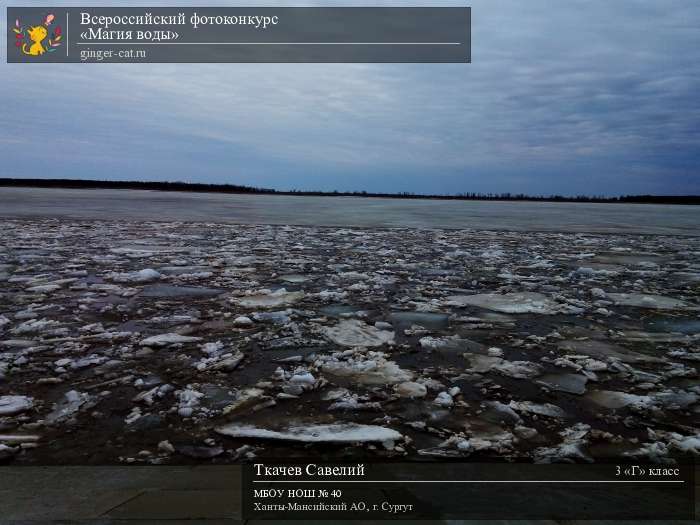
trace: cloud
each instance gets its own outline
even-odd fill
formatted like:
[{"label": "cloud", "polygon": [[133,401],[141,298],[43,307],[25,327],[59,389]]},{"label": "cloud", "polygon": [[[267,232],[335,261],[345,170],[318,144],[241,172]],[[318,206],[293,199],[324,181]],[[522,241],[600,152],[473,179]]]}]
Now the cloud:
[{"label": "cloud", "polygon": [[160,65],[1,65],[0,85],[5,96],[0,126],[0,153],[9,165],[34,165],[47,176],[225,181],[283,188],[354,189],[433,192],[489,191],[585,193],[700,193],[700,178],[697,174],[700,146],[700,33],[700,4],[693,0],[612,2],[572,0],[565,3],[473,0],[473,63],[469,65],[324,64]]}]

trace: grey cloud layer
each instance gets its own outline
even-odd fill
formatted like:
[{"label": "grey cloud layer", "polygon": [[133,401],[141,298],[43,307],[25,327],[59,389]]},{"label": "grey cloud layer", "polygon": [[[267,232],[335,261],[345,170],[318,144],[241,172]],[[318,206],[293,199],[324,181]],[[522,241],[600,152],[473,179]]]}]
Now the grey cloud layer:
[{"label": "grey cloud layer", "polygon": [[67,65],[47,66],[1,65],[0,83],[5,97],[0,135],[0,153],[12,166],[32,164],[46,176],[62,176],[229,181],[284,188],[323,188],[413,191],[557,191],[567,193],[700,193],[699,161],[700,5],[695,0],[606,2],[600,1],[473,1],[473,65]]}]

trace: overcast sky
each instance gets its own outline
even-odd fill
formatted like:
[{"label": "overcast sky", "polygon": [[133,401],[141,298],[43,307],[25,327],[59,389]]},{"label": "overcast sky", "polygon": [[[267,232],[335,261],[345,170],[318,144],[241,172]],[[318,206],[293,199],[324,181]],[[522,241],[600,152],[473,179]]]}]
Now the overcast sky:
[{"label": "overcast sky", "polygon": [[[43,65],[7,64],[3,43],[0,70],[0,175],[17,177],[170,180],[242,184],[283,189],[406,191],[426,193],[497,192],[615,194],[625,193],[700,194],[700,2],[696,0],[528,0],[473,0],[473,64],[332,64],[99,65],[89,64]],[[454,2],[345,2],[341,5],[466,5]],[[246,0],[239,5],[276,5]],[[133,5],[178,5],[153,1]],[[0,12],[3,30],[7,31],[4,7]],[[232,2],[209,2],[205,5],[237,5]],[[82,5],[74,0],[50,5]]]}]

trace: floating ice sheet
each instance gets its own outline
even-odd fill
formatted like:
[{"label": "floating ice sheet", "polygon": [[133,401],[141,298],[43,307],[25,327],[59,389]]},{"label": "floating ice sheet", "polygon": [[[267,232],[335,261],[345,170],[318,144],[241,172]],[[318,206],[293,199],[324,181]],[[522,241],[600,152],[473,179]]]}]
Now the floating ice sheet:
[{"label": "floating ice sheet", "polygon": [[278,307],[295,303],[302,299],[305,295],[303,291],[292,292],[288,292],[284,287],[275,291],[266,290],[252,295],[233,298],[233,302],[247,308],[271,308]]},{"label": "floating ice sheet", "polygon": [[357,320],[344,320],[334,326],[325,328],[324,333],[330,340],[340,345],[350,347],[376,347],[394,341],[394,332],[384,330],[380,330],[361,321]]},{"label": "floating ice sheet", "polygon": [[219,427],[215,430],[220,434],[232,437],[294,441],[308,443],[344,443],[367,442],[379,442],[396,441],[402,439],[402,435],[397,431],[385,427],[352,423],[341,423],[318,425],[292,424],[281,430],[272,430],[244,424],[234,423]]},{"label": "floating ice sheet", "polygon": [[449,305],[462,306],[473,306],[508,314],[516,314],[533,313],[547,315],[551,315],[558,312],[558,304],[542,294],[533,292],[523,292],[521,293],[493,294],[459,295],[447,297],[446,301]]},{"label": "floating ice sheet", "polygon": [[618,305],[629,306],[643,308],[665,310],[681,310],[691,308],[686,302],[673,298],[660,295],[633,293],[610,293],[606,296]]},{"label": "floating ice sheet", "polygon": [[0,396],[0,417],[15,415],[30,409],[33,405],[33,400],[31,397],[14,395],[12,396]]},{"label": "floating ice sheet", "polygon": [[142,340],[140,343],[141,346],[154,346],[158,347],[184,343],[197,342],[203,340],[200,337],[186,336],[174,333],[167,333],[165,334],[155,335]]}]

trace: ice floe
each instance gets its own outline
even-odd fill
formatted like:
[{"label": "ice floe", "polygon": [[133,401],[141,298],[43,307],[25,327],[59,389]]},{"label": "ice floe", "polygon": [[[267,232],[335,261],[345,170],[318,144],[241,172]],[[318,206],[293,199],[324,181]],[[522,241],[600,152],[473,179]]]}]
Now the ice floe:
[{"label": "ice floe", "polygon": [[398,384],[395,388],[395,392],[401,397],[406,398],[424,398],[427,394],[427,388],[422,384],[414,382],[407,382],[409,381]]},{"label": "ice floe", "polygon": [[200,337],[186,336],[174,333],[167,333],[149,337],[142,340],[139,344],[142,346],[154,346],[159,347],[187,343],[197,342],[203,340]]},{"label": "ice floe", "polygon": [[152,269],[149,268],[132,272],[111,272],[105,275],[105,279],[120,283],[146,283],[158,280],[163,276],[160,273]]},{"label": "ice floe", "polygon": [[464,356],[468,361],[470,370],[478,373],[495,372],[518,379],[534,378],[542,374],[542,367],[536,363],[528,361],[509,361],[496,356],[465,353]]},{"label": "ice floe", "polygon": [[643,308],[665,310],[677,310],[688,309],[689,305],[685,302],[677,299],[660,295],[632,293],[608,293],[607,298],[619,305]]},{"label": "ice floe", "polygon": [[586,450],[589,440],[590,426],[582,423],[579,423],[560,432],[560,436],[564,439],[557,445],[552,447],[543,447],[539,448],[534,451],[534,458],[537,463],[553,463],[560,462],[569,463],[578,461],[589,462],[593,461]]},{"label": "ice floe", "polygon": [[12,416],[28,410],[33,407],[33,398],[26,396],[18,396],[0,396],[0,417],[5,416]]},{"label": "ice floe", "polygon": [[452,296],[446,297],[447,304],[457,306],[474,306],[508,314],[518,314],[533,313],[546,315],[550,315],[559,312],[558,304],[542,294],[533,292],[523,292],[521,293],[493,294],[483,294]]},{"label": "ice floe", "polygon": [[564,410],[557,406],[549,403],[540,404],[527,401],[511,401],[509,406],[516,411],[555,418],[565,418],[566,414]]},{"label": "ice floe", "polygon": [[377,347],[394,341],[394,333],[386,330],[380,330],[361,321],[357,320],[344,320],[333,326],[324,328],[324,334],[332,341],[340,345],[350,347]]},{"label": "ice floe", "polygon": [[403,436],[398,432],[389,428],[373,425],[367,425],[352,423],[316,424],[301,424],[291,425],[279,430],[274,430],[238,423],[233,423],[216,428],[217,432],[228,437],[296,441],[307,443],[337,443],[374,442],[393,442],[401,440]]},{"label": "ice floe", "polygon": [[256,293],[240,297],[233,298],[232,302],[244,307],[251,308],[274,308],[295,303],[304,298],[305,294],[303,291],[289,292],[283,287],[275,291],[267,290],[260,290]]},{"label": "ice floe", "polygon": [[319,358],[321,369],[328,374],[351,379],[359,383],[366,384],[392,384],[411,381],[414,375],[409,371],[400,368],[395,362],[387,360],[384,354],[378,352],[370,354],[358,356],[347,360],[325,359]]}]

